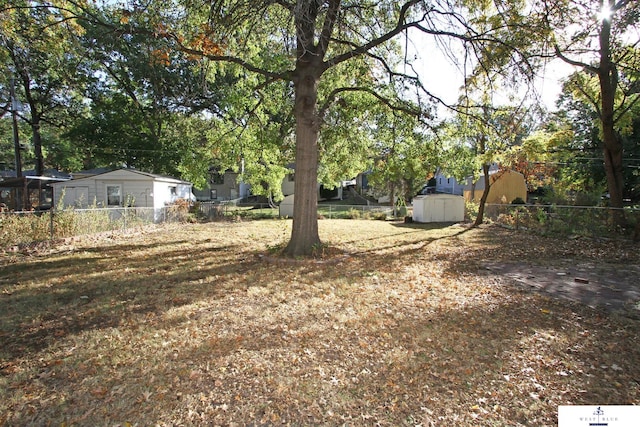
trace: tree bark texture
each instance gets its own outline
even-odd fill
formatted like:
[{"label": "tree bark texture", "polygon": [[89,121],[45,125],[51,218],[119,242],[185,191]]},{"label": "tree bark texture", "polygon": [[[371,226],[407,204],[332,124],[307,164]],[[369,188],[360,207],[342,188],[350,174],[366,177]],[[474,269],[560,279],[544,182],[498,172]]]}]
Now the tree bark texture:
[{"label": "tree bark texture", "polygon": [[601,117],[603,141],[603,150],[608,189],[610,206],[614,208],[612,218],[615,226],[625,226],[624,212],[622,211],[624,182],[623,175],[623,150],[622,143],[615,130],[615,96],[618,85],[618,73],[616,67],[611,58],[611,24],[609,19],[603,19],[600,34],[600,65],[598,69],[598,76],[601,93]]},{"label": "tree bark texture", "polygon": [[[296,146],[293,224],[291,238],[284,251],[285,255],[293,257],[313,255],[314,250],[321,244],[318,231],[317,205],[318,197],[318,163],[319,157],[318,142],[321,120],[319,116],[317,104],[318,98],[318,86],[321,76],[328,66],[323,62],[327,51],[340,6],[341,0],[330,0],[321,27],[317,22],[319,18],[322,2],[305,0],[297,2],[293,11],[296,30],[296,47],[297,57],[293,80],[295,92]],[[321,28],[320,33],[316,35],[317,28]]]},{"label": "tree bark texture", "polygon": [[44,173],[44,159],[42,149],[42,140],[40,128],[40,117],[36,114],[32,116],[31,120],[32,136],[32,141],[34,150],[35,162],[35,172],[36,176],[42,176]]},{"label": "tree bark texture", "polygon": [[483,167],[484,189],[479,203],[478,214],[473,225],[475,228],[483,223],[485,207],[491,185],[489,171],[489,165],[484,163]]},{"label": "tree bark texture", "polygon": [[35,176],[42,176],[44,172],[44,160],[42,150],[42,141],[40,128],[41,114],[38,110],[38,107],[31,90],[31,79],[27,70],[21,70],[20,74],[25,93],[25,97],[29,105],[31,116],[29,123],[31,127],[33,135],[32,136],[32,142],[34,150],[35,160]]},{"label": "tree bark texture", "polygon": [[317,94],[320,71],[318,65],[310,64],[298,69],[299,73],[294,81],[295,85],[296,146],[293,225],[291,238],[284,252],[288,256],[309,256],[321,243],[318,230],[317,209],[318,194],[317,187],[318,161],[318,141],[320,122],[317,112]]}]

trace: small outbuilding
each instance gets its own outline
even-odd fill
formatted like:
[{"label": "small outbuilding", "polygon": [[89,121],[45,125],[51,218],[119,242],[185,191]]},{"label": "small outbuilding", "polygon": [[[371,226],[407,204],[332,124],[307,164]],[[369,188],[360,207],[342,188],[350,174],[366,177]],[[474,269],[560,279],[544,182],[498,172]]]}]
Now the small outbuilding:
[{"label": "small outbuilding", "polygon": [[290,194],[283,199],[280,203],[279,208],[279,216],[285,218],[293,218],[294,202],[294,195]]},{"label": "small outbuilding", "polygon": [[447,194],[429,194],[414,197],[412,204],[413,208],[413,213],[412,218],[414,222],[426,223],[437,222],[459,222],[464,220],[465,201],[462,196]]},{"label": "small outbuilding", "polygon": [[53,198],[56,207],[62,206],[73,206],[79,208],[86,208],[94,204],[99,207],[136,207],[161,208],[173,204],[179,199],[193,200],[192,189],[192,184],[175,178],[153,174],[131,169],[121,169],[84,178],[50,184],[53,188]]}]

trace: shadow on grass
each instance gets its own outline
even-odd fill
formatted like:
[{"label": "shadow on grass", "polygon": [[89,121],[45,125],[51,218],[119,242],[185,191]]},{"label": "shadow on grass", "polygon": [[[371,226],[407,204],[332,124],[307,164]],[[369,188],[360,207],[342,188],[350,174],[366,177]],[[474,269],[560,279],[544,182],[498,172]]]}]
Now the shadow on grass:
[{"label": "shadow on grass", "polygon": [[[546,315],[521,301],[492,307],[480,306],[426,313],[418,318],[398,317],[396,312],[369,314],[341,323],[308,310],[295,316],[271,317],[277,309],[266,307],[262,316],[233,324],[233,334],[224,334],[224,327],[211,327],[210,334],[187,344],[178,343],[154,353],[143,345],[138,355],[101,380],[99,392],[83,395],[83,400],[70,404],[83,388],[82,378],[63,381],[73,360],[48,368],[49,374],[38,381],[69,400],[42,402],[37,413],[10,420],[17,425],[37,424],[42,421],[96,424],[133,421],[143,424],[209,422],[220,425],[235,422],[255,422],[277,415],[279,420],[295,424],[332,424],[348,418],[356,425],[368,425],[363,415],[375,420],[398,425],[406,421],[480,425],[530,424],[533,418],[541,425],[555,425],[557,404],[622,404],[638,402],[638,388],[628,381],[639,372],[635,362],[640,354],[632,340],[619,339],[616,349],[591,348],[613,337],[606,322],[586,319],[578,324],[571,311],[551,304],[554,315]],[[210,314],[199,320],[205,325],[229,322],[223,315]],[[177,324],[161,322],[157,329],[183,330],[188,324],[186,320]],[[95,349],[80,352],[72,358],[95,360]],[[340,314],[349,297],[325,308]],[[143,390],[153,391],[153,399],[142,399]],[[616,370],[602,368],[616,365]]]},{"label": "shadow on grass", "polygon": [[[378,251],[393,249],[418,245],[425,246],[432,242],[451,238],[466,233],[470,228],[453,228],[451,223],[431,223],[427,224],[409,223],[394,222],[390,224],[395,228],[403,230],[402,232],[385,235],[357,239],[343,242],[343,245],[366,242],[375,246],[368,249],[361,250],[357,250],[353,253],[360,255],[374,253]],[[390,245],[379,244],[375,245],[375,242],[383,242],[391,238],[401,241]],[[424,233],[431,231],[438,231],[437,235],[432,237]],[[414,246],[411,250],[418,250]],[[398,239],[399,235],[402,238]]]},{"label": "shadow on grass", "polygon": [[[640,347],[634,326],[620,327],[586,309],[509,290],[500,299],[482,303],[441,305],[435,288],[428,284],[418,291],[399,281],[374,286],[369,279],[369,271],[394,271],[430,260],[432,253],[415,249],[461,233],[430,239],[426,236],[387,247],[387,253],[370,252],[331,268],[314,263],[281,267],[258,262],[255,249],[245,250],[242,244],[221,246],[201,241],[177,248],[170,244],[110,246],[73,255],[78,259],[54,257],[42,263],[22,263],[20,283],[0,297],[3,379],[16,394],[8,416],[8,425],[40,425],[48,423],[74,425],[137,424],[227,424],[278,419],[292,424],[369,425],[375,420],[382,424],[465,425],[554,424],[558,404],[622,404],[639,402]],[[82,343],[61,357],[38,363],[63,340]],[[17,364],[29,359],[35,372],[15,377],[5,366]],[[499,250],[502,239],[482,231],[473,237]],[[447,274],[458,261],[442,257]],[[81,336],[100,330],[95,342]],[[0,283],[12,283],[3,269]],[[390,291],[404,287],[402,299]],[[143,322],[147,316],[155,317],[152,326]]]},{"label": "shadow on grass", "polygon": [[156,242],[150,245],[119,245],[87,249],[74,254],[10,265],[0,275],[3,291],[0,297],[0,333],[4,344],[0,352],[3,359],[10,360],[26,353],[36,352],[69,335],[92,329],[116,327],[129,317],[154,313],[159,314],[174,306],[189,304],[201,298],[221,296],[225,291],[224,282],[228,277],[246,272],[246,262],[234,257],[235,246],[192,245],[188,248],[170,249],[187,241]]}]

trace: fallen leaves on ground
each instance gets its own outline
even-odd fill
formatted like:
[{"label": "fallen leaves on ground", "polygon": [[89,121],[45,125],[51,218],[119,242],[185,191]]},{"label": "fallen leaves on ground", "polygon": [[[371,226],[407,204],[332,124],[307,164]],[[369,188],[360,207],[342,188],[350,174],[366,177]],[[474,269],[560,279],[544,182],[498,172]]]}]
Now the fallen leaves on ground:
[{"label": "fallen leaves on ground", "polygon": [[570,258],[597,264],[639,264],[638,254],[628,242],[548,239],[494,227],[479,228],[408,225],[379,221],[322,220],[321,238],[340,253],[340,262],[273,263],[264,259],[270,248],[286,243],[291,222],[278,220],[235,223],[192,224],[103,240],[75,241],[72,246],[37,256],[9,254],[2,262],[0,277],[0,425],[288,425],[556,425],[558,404],[640,404],[638,321],[530,291],[483,267],[488,262],[514,261],[553,264]]}]

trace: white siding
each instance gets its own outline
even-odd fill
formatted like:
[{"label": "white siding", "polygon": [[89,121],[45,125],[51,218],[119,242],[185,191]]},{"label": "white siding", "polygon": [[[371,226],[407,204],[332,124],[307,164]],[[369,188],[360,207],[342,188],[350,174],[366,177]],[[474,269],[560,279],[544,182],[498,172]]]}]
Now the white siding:
[{"label": "white siding", "polygon": [[177,198],[181,199],[192,200],[193,196],[192,195],[192,185],[190,184],[180,183],[178,184],[177,185]]},{"label": "white siding", "polygon": [[66,206],[71,206],[81,208],[87,207],[93,200],[89,198],[89,188],[85,186],[66,186],[63,191],[61,190],[56,198],[55,189],[54,192],[54,200],[60,200],[63,196],[62,203]]},{"label": "white siding", "polygon": [[416,196],[413,200],[413,220],[416,222],[430,223],[431,222],[458,222],[464,220],[464,200],[463,196],[433,194],[433,195]]},{"label": "white siding", "polygon": [[103,179],[95,178],[95,184],[97,199],[103,206],[107,207],[107,186],[114,185],[119,185],[122,189],[122,194],[121,207],[126,203],[138,207],[148,207],[151,205],[145,206],[145,203],[152,203],[152,200],[144,196],[148,195],[152,187],[153,180],[149,178],[143,179]]},{"label": "white siding", "polygon": [[294,180],[295,175],[293,174],[289,174],[287,175],[286,175],[282,182],[281,187],[282,192],[284,196],[290,195],[294,193],[294,188],[295,184]]},{"label": "white siding", "polygon": [[[179,198],[191,199],[191,184],[173,178],[157,176],[136,171],[124,170],[118,170],[90,177],[54,184],[54,199],[57,206],[61,199],[61,195],[66,191],[64,202],[65,206],[76,205],[77,195],[82,194],[82,208],[95,203],[101,207],[107,207],[107,185],[121,186],[122,192],[121,206],[128,202],[137,207],[152,207],[159,208],[175,202]],[[171,194],[171,187],[175,187],[175,194]]]},{"label": "white siding", "polygon": [[293,219],[293,215],[294,195],[292,194],[287,196],[280,202],[279,209],[279,216],[284,218],[288,217]]},{"label": "white siding", "polygon": [[154,182],[153,185],[154,190],[153,191],[155,204],[154,205],[155,208],[161,208],[167,205],[172,203],[172,199],[170,191],[169,184],[162,182]]}]

